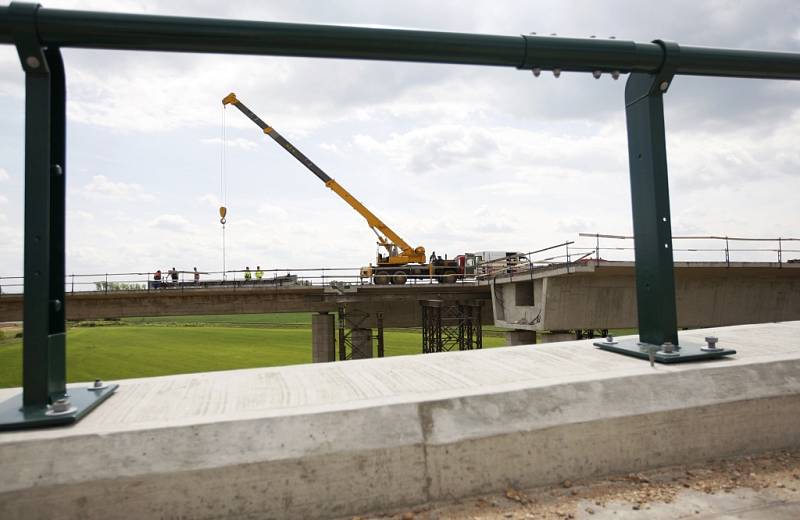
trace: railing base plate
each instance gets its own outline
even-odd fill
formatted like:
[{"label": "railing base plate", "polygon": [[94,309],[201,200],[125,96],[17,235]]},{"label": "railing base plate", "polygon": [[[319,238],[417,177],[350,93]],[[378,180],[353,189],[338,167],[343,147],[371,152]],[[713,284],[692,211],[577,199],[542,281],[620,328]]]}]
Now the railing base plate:
[{"label": "railing base plate", "polygon": [[660,346],[642,343],[635,339],[610,342],[605,341],[595,342],[595,346],[607,351],[649,360],[653,351],[653,361],[666,364],[715,359],[736,354],[736,350],[721,348],[713,350],[703,350],[705,343],[686,341],[682,341],[679,348],[673,353],[669,354],[662,352]]},{"label": "railing base plate", "polygon": [[67,396],[74,410],[61,414],[53,414],[49,407],[34,407],[22,408],[22,393],[16,395],[0,404],[0,431],[18,430],[74,424],[80,420],[114,393],[119,385],[111,384],[103,388],[94,391],[88,387],[74,388],[69,388]]}]

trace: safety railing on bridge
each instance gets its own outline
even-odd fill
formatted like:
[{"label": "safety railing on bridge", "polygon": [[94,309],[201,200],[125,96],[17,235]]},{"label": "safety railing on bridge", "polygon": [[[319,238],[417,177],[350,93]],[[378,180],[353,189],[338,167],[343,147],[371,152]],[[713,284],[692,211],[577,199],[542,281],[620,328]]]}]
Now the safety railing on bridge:
[{"label": "safety railing on bridge", "polygon": [[[517,276],[532,276],[533,272],[537,270],[559,268],[565,268],[568,273],[572,265],[584,261],[589,257],[590,253],[578,253],[569,247],[574,244],[574,240],[561,243],[525,253],[519,252],[511,252],[495,258],[481,259],[475,258],[474,273],[476,280],[491,280],[501,276],[513,278]],[[546,257],[540,258],[534,256],[547,253]]]},{"label": "safety railing on bridge", "polygon": [[[776,263],[779,268],[785,263],[800,262],[800,238],[782,237],[774,238],[752,237],[716,236],[673,236],[673,260],[678,261],[692,261],[725,262],[728,267],[733,262],[761,262]],[[579,237],[592,240],[592,244],[583,243],[573,246],[573,251],[589,253],[597,265],[604,260],[624,260],[633,261],[634,245],[608,245],[608,241],[633,241],[633,236],[592,233],[579,233]]]},{"label": "safety railing on bridge", "polygon": [[[360,268],[350,267],[319,267],[315,268],[284,268],[214,271],[174,270],[174,276],[171,270],[162,271],[158,280],[153,272],[74,273],[65,276],[65,292],[69,294],[91,292],[170,290],[186,290],[222,288],[235,289],[307,287],[323,287],[348,285],[364,286],[372,283],[371,278],[363,276]],[[24,291],[24,276],[0,276],[0,296],[18,294]],[[405,283],[413,285],[438,283],[443,282],[444,275],[431,275],[419,278],[409,277]],[[457,283],[461,284],[474,282],[474,276],[458,277]]]}]

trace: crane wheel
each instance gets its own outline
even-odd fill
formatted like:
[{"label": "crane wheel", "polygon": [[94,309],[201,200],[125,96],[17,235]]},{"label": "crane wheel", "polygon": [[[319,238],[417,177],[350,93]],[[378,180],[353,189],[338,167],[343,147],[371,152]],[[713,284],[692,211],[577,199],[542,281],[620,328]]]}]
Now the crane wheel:
[{"label": "crane wheel", "polygon": [[375,274],[373,277],[373,283],[376,285],[387,285],[390,281],[390,276],[386,274]]},{"label": "crane wheel", "polygon": [[395,285],[404,285],[408,279],[407,274],[403,271],[397,271],[392,274],[391,283]]},{"label": "crane wheel", "polygon": [[458,278],[457,274],[453,271],[447,271],[443,276],[441,280],[443,284],[444,283],[448,284],[452,284],[456,283]]}]

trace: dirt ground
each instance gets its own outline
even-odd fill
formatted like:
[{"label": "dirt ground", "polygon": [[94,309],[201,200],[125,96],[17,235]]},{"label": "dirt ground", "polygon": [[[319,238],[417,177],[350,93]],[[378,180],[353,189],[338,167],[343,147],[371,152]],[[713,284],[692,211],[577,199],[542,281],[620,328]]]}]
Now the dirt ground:
[{"label": "dirt ground", "polygon": [[769,519],[800,518],[800,449],[708,462],[690,466],[679,466],[595,480],[564,482],[557,486],[529,489],[508,488],[504,493],[477,496],[446,503],[432,504],[410,510],[388,512],[383,514],[352,517],[353,520],[391,519],[396,520],[493,519],[569,519],[686,518],[709,519],[716,518]]}]

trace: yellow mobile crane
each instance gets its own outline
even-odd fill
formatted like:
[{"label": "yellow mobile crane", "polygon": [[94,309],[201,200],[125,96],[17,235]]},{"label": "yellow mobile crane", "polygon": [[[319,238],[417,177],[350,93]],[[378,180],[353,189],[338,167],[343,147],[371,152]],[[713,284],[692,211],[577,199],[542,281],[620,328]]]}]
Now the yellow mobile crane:
[{"label": "yellow mobile crane", "polygon": [[258,126],[264,132],[321,180],[329,188],[366,219],[368,225],[375,233],[378,239],[378,245],[386,249],[387,255],[381,255],[379,250],[376,260],[376,266],[362,268],[362,276],[373,279],[376,284],[404,284],[408,277],[419,278],[433,276],[442,282],[453,283],[464,274],[464,259],[460,256],[450,260],[432,257],[430,264],[426,264],[426,255],[425,248],[421,246],[413,248],[366,207],[287,140],[255,114],[236,97],[235,93],[230,93],[222,99],[223,106],[233,105]]}]

